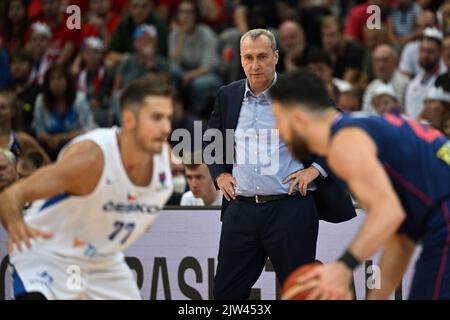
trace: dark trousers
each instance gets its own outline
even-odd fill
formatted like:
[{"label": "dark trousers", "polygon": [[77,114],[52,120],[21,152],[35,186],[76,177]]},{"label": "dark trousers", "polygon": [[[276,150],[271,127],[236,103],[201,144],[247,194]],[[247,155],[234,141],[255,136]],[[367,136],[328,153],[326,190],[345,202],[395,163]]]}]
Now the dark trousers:
[{"label": "dark trousers", "polygon": [[214,282],[214,299],[248,299],[252,287],[259,277],[269,257],[280,283],[283,283],[287,276],[297,267],[315,260],[317,235],[318,231],[318,216],[312,195],[308,194],[305,198],[297,194],[288,198],[259,204],[246,202],[241,200],[233,200],[226,209],[223,216],[217,270]]},{"label": "dark trousers", "polygon": [[421,255],[416,264],[415,268],[415,272],[410,292],[409,299],[414,300],[418,299],[423,300],[434,299],[432,300],[450,299],[450,199],[443,202],[432,214],[427,225],[426,232],[422,244],[422,250]]}]

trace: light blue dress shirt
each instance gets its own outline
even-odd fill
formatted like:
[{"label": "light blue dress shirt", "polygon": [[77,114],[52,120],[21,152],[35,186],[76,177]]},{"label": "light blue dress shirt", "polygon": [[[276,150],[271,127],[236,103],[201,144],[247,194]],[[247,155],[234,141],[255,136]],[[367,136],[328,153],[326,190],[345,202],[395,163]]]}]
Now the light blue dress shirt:
[{"label": "light blue dress shirt", "polygon": [[[275,119],[272,112],[271,100],[268,93],[269,88],[262,92],[259,96],[255,96],[246,82],[246,87],[242,106],[239,117],[235,137],[235,154],[233,166],[233,175],[237,181],[236,192],[237,195],[245,196],[266,195],[287,194],[292,180],[285,184],[281,182],[289,175],[304,168],[303,164],[293,159],[287,145],[281,140],[275,127]],[[318,169],[322,177],[326,178],[327,174],[318,164],[313,163],[313,166]],[[316,187],[312,182],[308,187],[308,191],[313,191]],[[278,80],[276,73],[272,85]],[[294,190],[298,191],[297,186]]]}]

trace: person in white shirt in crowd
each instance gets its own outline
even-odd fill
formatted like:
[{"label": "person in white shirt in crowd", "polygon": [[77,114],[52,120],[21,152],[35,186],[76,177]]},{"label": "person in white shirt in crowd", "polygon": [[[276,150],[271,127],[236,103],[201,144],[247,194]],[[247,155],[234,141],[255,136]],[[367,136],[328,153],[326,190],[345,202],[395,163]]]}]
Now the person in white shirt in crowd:
[{"label": "person in white shirt in crowd", "polygon": [[376,112],[372,103],[374,95],[375,89],[383,85],[390,85],[393,89],[397,99],[403,107],[404,103],[405,93],[409,82],[409,78],[401,73],[397,68],[398,64],[398,56],[395,50],[389,45],[383,44],[376,47],[373,53],[373,67],[376,78],[369,84],[365,91],[363,99],[363,110],[371,113]]},{"label": "person in white shirt in crowd", "polygon": [[440,60],[442,48],[442,34],[439,30],[432,28],[427,28],[421,41],[420,47],[419,62],[423,69],[410,82],[407,89],[405,101],[405,111],[408,116],[417,120],[423,109],[423,104],[425,96],[429,88],[433,86],[438,76],[446,71],[446,67],[442,68],[440,64]]},{"label": "person in white shirt in crowd", "polygon": [[42,85],[44,81],[44,76],[51,64],[55,63],[58,57],[58,51],[52,48],[51,47],[52,32],[47,24],[39,22],[31,24],[30,31],[30,38],[26,44],[26,48],[32,56],[34,61],[32,69],[31,79],[36,82]]},{"label": "person in white shirt in crowd", "polygon": [[424,121],[439,130],[444,131],[444,117],[446,113],[450,112],[450,93],[444,91],[442,87],[436,87],[432,86],[427,92],[424,102],[424,109],[420,116],[420,120]]},{"label": "person in white shirt in crowd", "polygon": [[182,197],[180,205],[183,206],[221,206],[223,195],[221,191],[216,189],[212,181],[210,173],[206,164],[195,164],[195,162],[191,162],[191,164],[185,164],[185,174],[190,191],[185,192]]},{"label": "person in white shirt in crowd", "polygon": [[[435,15],[432,11],[424,11],[416,17],[416,40],[409,42],[404,46],[402,51],[399,65],[399,69],[402,73],[411,78],[415,76],[421,71],[423,70],[419,62],[419,55],[421,39],[424,34],[425,29],[430,28],[438,28]],[[441,66],[445,68],[445,63],[441,60]]]},{"label": "person in white shirt in crowd", "polygon": [[392,84],[386,84],[380,83],[373,88],[371,104],[373,107],[373,111],[378,114],[383,114],[389,112],[401,113],[403,109],[401,104],[399,101],[398,96]]}]

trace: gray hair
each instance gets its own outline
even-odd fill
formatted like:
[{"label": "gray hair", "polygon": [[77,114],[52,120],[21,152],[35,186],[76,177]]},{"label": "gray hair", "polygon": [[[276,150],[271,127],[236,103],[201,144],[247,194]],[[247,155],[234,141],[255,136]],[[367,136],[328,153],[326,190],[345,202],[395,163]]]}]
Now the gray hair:
[{"label": "gray hair", "polygon": [[16,158],[14,154],[11,151],[7,149],[0,148],[0,156],[4,156],[11,165],[15,166],[16,162]]},{"label": "gray hair", "polygon": [[250,39],[254,40],[262,36],[264,36],[268,38],[271,43],[271,47],[273,51],[277,50],[277,46],[276,41],[274,34],[270,31],[266,29],[252,29],[247,32],[243,35],[242,36],[240,40],[240,46],[241,48],[243,42],[246,38],[250,37]]}]

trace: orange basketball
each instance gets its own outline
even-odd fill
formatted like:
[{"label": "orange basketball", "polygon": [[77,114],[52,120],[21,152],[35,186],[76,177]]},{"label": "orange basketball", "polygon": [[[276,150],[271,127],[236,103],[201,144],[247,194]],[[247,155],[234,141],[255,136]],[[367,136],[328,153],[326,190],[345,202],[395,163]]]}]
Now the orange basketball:
[{"label": "orange basketball", "polygon": [[282,287],[281,294],[281,298],[284,300],[305,300],[307,296],[316,286],[318,281],[317,279],[313,279],[307,283],[301,284],[297,283],[297,278],[302,275],[321,265],[318,263],[310,263],[302,266],[293,271],[289,276],[284,283]]}]

